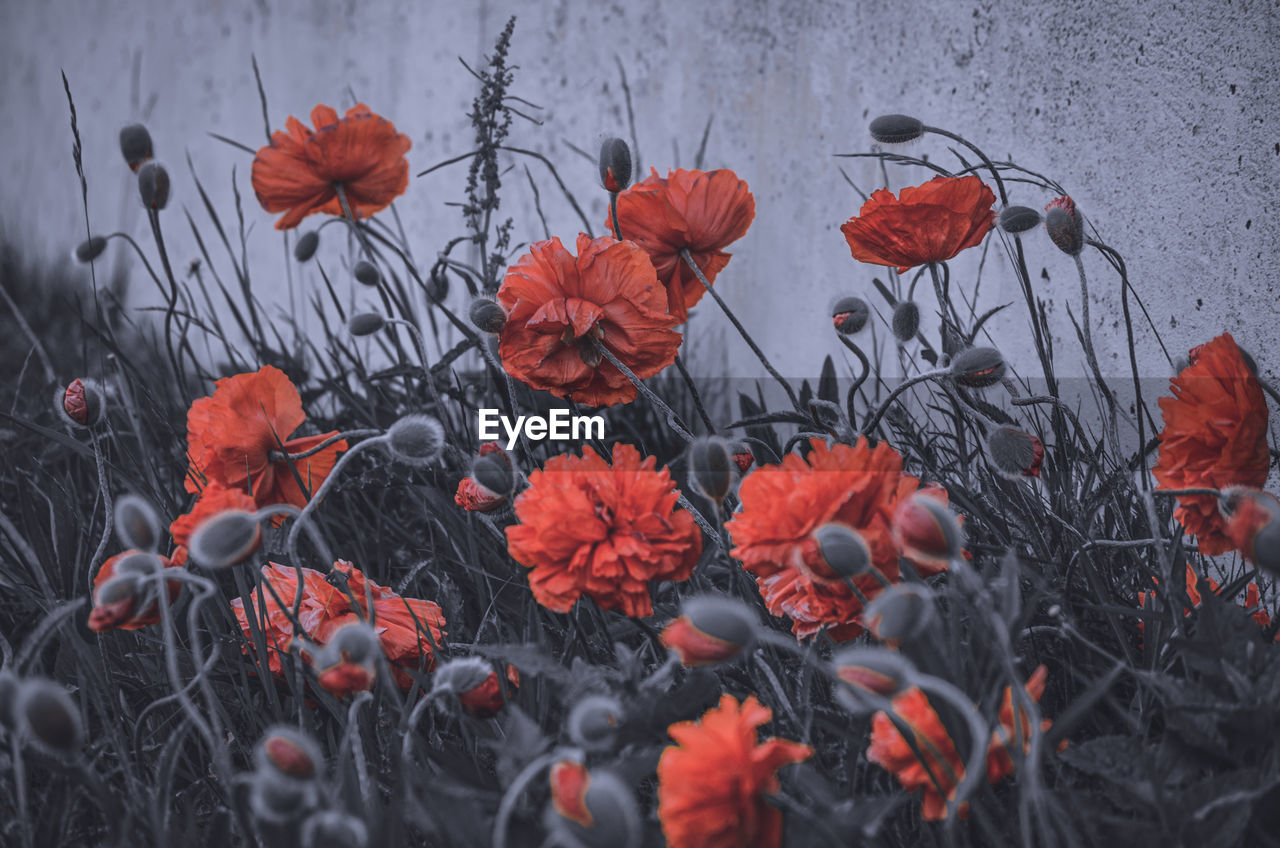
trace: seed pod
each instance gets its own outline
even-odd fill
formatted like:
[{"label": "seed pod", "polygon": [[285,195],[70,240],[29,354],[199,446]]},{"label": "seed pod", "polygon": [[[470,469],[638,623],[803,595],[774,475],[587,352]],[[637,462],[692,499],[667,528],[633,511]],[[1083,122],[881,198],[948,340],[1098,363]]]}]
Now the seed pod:
[{"label": "seed pod", "polygon": [[890,114],[881,116],[873,120],[870,125],[870,134],[875,141],[884,144],[899,144],[909,142],[919,138],[924,134],[924,125],[919,119],[901,114]]},{"label": "seed pod", "polygon": [[168,172],[162,164],[154,161],[149,161],[142,165],[137,172],[139,193],[144,206],[149,209],[158,211],[164,209],[168,202],[170,194],[170,178]]},{"label": "seed pod", "polygon": [[490,298],[481,297],[472,301],[469,311],[469,315],[473,325],[483,332],[494,334],[501,333],[506,321],[506,312],[502,306]]},{"label": "seed pod", "polygon": [[602,751],[612,748],[625,711],[618,699],[605,695],[587,695],[577,702],[571,711],[567,723],[566,730],[571,740],[577,745],[589,751]]},{"label": "seed pod", "polygon": [[872,634],[883,641],[908,643],[925,633],[937,617],[936,608],[932,591],[924,584],[899,584],[887,588],[872,599],[865,611],[864,620]]},{"label": "seed pod", "polygon": [[1039,477],[1044,456],[1044,447],[1042,441],[1033,434],[1011,426],[1001,426],[993,429],[987,436],[987,451],[992,465],[1001,476],[1014,480],[1026,477]]},{"label": "seed pod", "polygon": [[1030,230],[1038,226],[1042,219],[1040,212],[1029,207],[1023,206],[1006,206],[1000,212],[998,218],[998,226],[1008,234],[1019,234]]},{"label": "seed pod", "polygon": [[320,238],[318,230],[311,230],[302,234],[295,243],[293,253],[296,261],[300,263],[306,262],[312,258],[317,250]]},{"label": "seed pod", "polygon": [[76,260],[82,263],[90,263],[104,252],[108,243],[106,238],[101,236],[93,236],[81,243],[75,248],[74,255]]},{"label": "seed pod", "polygon": [[601,183],[608,192],[615,193],[623,191],[630,185],[632,174],[632,157],[627,143],[619,138],[611,137],[605,139],[602,144],[599,157],[599,167]]},{"label": "seed pod", "polygon": [[1220,507],[1227,517],[1226,534],[1232,543],[1244,557],[1260,569],[1273,575],[1280,574],[1280,499],[1268,492],[1241,487],[1232,487],[1224,491]]},{"label": "seed pod", "polygon": [[67,691],[54,681],[43,678],[29,678],[20,682],[16,700],[16,714],[20,726],[32,740],[48,752],[65,757],[75,754],[83,744],[84,731],[80,713]]},{"label": "seed pod", "polygon": [[148,131],[143,124],[132,124],[121,128],[119,135],[119,143],[122,154],[127,164],[132,171],[137,173],[142,165],[153,158],[153,143]]},{"label": "seed pod", "polygon": [[689,445],[688,451],[689,473],[689,482],[694,489],[717,504],[721,503],[732,490],[734,479],[734,461],[728,443],[719,437],[710,436],[697,439]]},{"label": "seed pod", "polygon": [[269,771],[285,777],[301,780],[311,780],[318,775],[323,758],[319,746],[309,734],[288,725],[278,725],[267,729],[255,750],[255,761],[258,771]]},{"label": "seed pod", "polygon": [[894,308],[891,325],[894,337],[901,343],[906,343],[915,337],[919,328],[921,315],[919,307],[914,301],[905,300],[899,302]]},{"label": "seed pod", "polygon": [[513,495],[515,484],[515,475],[510,459],[503,450],[495,445],[496,450],[486,451],[482,448],[472,465],[472,477],[483,490],[492,497],[504,499]]},{"label": "seed pod", "polygon": [[836,688],[836,696],[841,705],[855,714],[864,714],[875,710],[868,695],[891,699],[910,686],[910,682],[915,673],[915,668],[911,661],[897,652],[878,647],[859,646],[843,649],[833,656],[832,661],[837,677],[847,685]]},{"label": "seed pod", "polygon": [[997,384],[1004,378],[1007,368],[1005,361],[999,351],[993,348],[969,348],[956,354],[950,365],[951,376],[959,385],[971,388],[984,388]]},{"label": "seed pod", "polygon": [[303,824],[301,831],[301,840],[302,848],[366,848],[369,843],[368,829],[363,821],[345,812],[338,810],[320,810],[309,816]]},{"label": "seed pod", "polygon": [[95,381],[77,378],[69,383],[66,388],[58,392],[55,406],[61,417],[68,423],[76,427],[89,428],[95,426],[102,420],[105,408],[103,391]]},{"label": "seed pod", "polygon": [[[816,544],[819,561],[816,565],[830,573],[818,575],[829,581],[844,578],[851,579],[867,572],[872,568],[871,550],[863,537],[853,528],[837,523],[830,523],[820,527],[812,533],[812,537]],[[807,563],[811,569],[816,563]]]},{"label": "seed pod", "polygon": [[381,275],[377,267],[367,260],[362,260],[357,262],[353,269],[353,275],[357,282],[368,287],[376,287],[381,280]]},{"label": "seed pod", "polygon": [[928,565],[944,567],[962,555],[963,543],[963,534],[956,516],[945,504],[925,490],[921,490],[898,502],[893,515],[893,535],[903,555],[915,562]]},{"label": "seed pod", "polygon": [[832,317],[833,325],[838,332],[847,335],[855,334],[864,328],[870,316],[870,309],[867,303],[859,297],[849,296],[839,299],[832,308]]},{"label": "seed pod", "polygon": [[348,321],[348,330],[353,336],[360,337],[371,335],[383,330],[387,324],[386,319],[381,314],[373,312],[364,312],[352,315]]},{"label": "seed pod", "polygon": [[663,631],[660,637],[662,644],[675,653],[686,667],[720,664],[735,659],[755,647],[757,622],[751,611],[738,601],[725,596],[706,595],[688,599],[682,604],[681,616],[670,623]]},{"label": "seed pod", "polygon": [[[638,809],[633,792],[627,784],[607,770],[597,769],[582,776],[566,778],[562,773],[558,782],[553,778],[553,807],[559,815],[559,828],[568,832],[571,843],[591,848],[634,848],[639,845],[642,828]],[[577,794],[567,795],[565,791],[569,787],[574,787]]]},{"label": "seed pod", "polygon": [[425,466],[433,463],[439,459],[443,451],[445,438],[443,427],[437,419],[427,414],[411,414],[403,417],[393,424],[387,433],[388,445],[393,458],[408,465]]},{"label": "seed pod", "polygon": [[1083,219],[1070,197],[1065,196],[1053,199],[1046,207],[1046,214],[1044,219],[1046,231],[1056,246],[1066,254],[1076,256],[1082,252],[1084,245]]},{"label": "seed pod", "polygon": [[150,503],[138,496],[130,494],[118,499],[114,511],[115,530],[117,536],[126,547],[135,548],[141,551],[154,552],[158,550],[162,532],[161,524],[158,515]]},{"label": "seed pod", "polygon": [[256,515],[240,510],[227,510],[210,517],[201,523],[190,536],[188,548],[191,559],[200,566],[212,569],[231,567],[245,561],[261,544],[261,527]]}]

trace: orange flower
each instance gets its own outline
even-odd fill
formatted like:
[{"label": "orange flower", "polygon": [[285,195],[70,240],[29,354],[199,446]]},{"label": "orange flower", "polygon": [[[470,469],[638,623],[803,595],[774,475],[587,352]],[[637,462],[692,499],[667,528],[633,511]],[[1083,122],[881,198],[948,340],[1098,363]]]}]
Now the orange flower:
[{"label": "orange flower", "polygon": [[272,457],[282,449],[291,455],[305,452],[336,435],[337,431],[285,441],[306,419],[298,392],[283,372],[272,366],[263,366],[259,371],[217,380],[213,396],[194,400],[188,413],[188,448],[190,466],[185,483],[188,492],[197,493],[204,483],[214,483],[251,493],[258,507],[283,502],[302,508],[334,467],[338,453],[348,447],[342,439],[307,457],[291,461]]},{"label": "orange flower", "polygon": [[[371,618],[396,681],[402,689],[408,689],[413,681],[405,670],[433,669],[435,663],[434,648],[444,636],[445,619],[439,606],[429,601],[405,598],[367,578],[349,562],[340,560],[334,564],[334,577],[344,576],[350,596],[318,571],[303,568],[303,598],[298,618],[310,644],[300,647],[324,646],[343,625]],[[257,592],[253,596],[254,621],[262,627],[265,609],[264,635],[267,646],[269,669],[278,674],[284,673],[280,653],[289,651],[294,638],[294,628],[290,618],[297,587],[297,570],[272,563],[262,568],[263,588],[265,607],[260,607]],[[246,639],[252,640],[251,630],[242,599],[236,598],[231,603]],[[284,605],[283,609],[272,594],[272,589]],[[310,663],[313,659],[308,653],[303,656]]]},{"label": "orange flower", "polygon": [[612,467],[588,445],[581,458],[570,455],[556,456],[530,475],[529,486],[514,502],[519,525],[506,528],[510,556],[530,569],[529,585],[537,602],[554,612],[566,612],[585,594],[605,609],[619,610],[632,618],[652,615],[649,581],[684,581],[690,577],[702,549],[701,533],[688,511],[676,508],[678,493],[667,469],[655,470],[656,461],[652,456],[641,461],[637,448],[621,443],[614,447]]},{"label": "orange flower", "polygon": [[979,245],[994,224],[994,194],[977,176],[957,177],[939,176],[920,186],[903,188],[896,199],[887,188],[875,191],[856,215],[841,226],[854,259],[871,264],[896,267],[901,274],[915,266],[948,260],[967,248]]},{"label": "orange flower", "polygon": [[[1202,488],[1223,489],[1230,486],[1261,487],[1267,479],[1270,462],[1267,440],[1268,408],[1258,381],[1229,332],[1189,352],[1190,365],[1170,381],[1174,397],[1159,398],[1164,424],[1160,437],[1159,460],[1152,470],[1162,489]],[[1226,532],[1226,523],[1213,496],[1192,495],[1179,497],[1174,516],[1190,535],[1195,535],[1202,555],[1218,555],[1234,547]]]},{"label": "orange flower", "polygon": [[[154,556],[135,549],[130,549],[108,558],[101,566],[93,582],[94,591],[93,606],[88,621],[88,627],[95,632],[104,632],[115,629],[134,630],[159,623],[162,618],[155,584],[142,572],[137,572],[138,580],[130,580],[124,571],[117,572],[117,568],[131,557],[147,558]],[[178,547],[170,557],[154,555],[164,569],[182,568],[188,556],[185,547]],[[177,601],[183,584],[176,580],[165,580],[169,605]]]},{"label": "orange flower", "polygon": [[251,182],[261,205],[268,213],[286,212],[274,225],[281,230],[295,228],[305,216],[319,212],[340,216],[344,214],[336,187],[341,186],[353,216],[364,219],[384,208],[407,190],[409,170],[405,154],[413,144],[407,136],[397,133],[393,124],[360,102],[340,119],[334,109],[318,104],[310,113],[314,131],[290,115],[286,131],[274,131],[270,144],[258,150],[251,169]]},{"label": "orange flower", "polygon": [[217,482],[211,482],[204,488],[190,512],[180,516],[171,523],[170,532],[175,544],[185,548],[197,527],[207,519],[227,510],[238,510],[253,513],[257,508],[254,499],[240,489],[229,488]]},{"label": "orange flower", "polygon": [[[965,764],[948,732],[923,691],[914,687],[893,698],[893,711],[911,731],[917,747],[924,759],[919,759],[892,721],[884,712],[877,712],[873,718],[868,760],[891,772],[908,792],[923,789],[922,817],[925,821],[947,818],[947,806],[965,775]],[[1014,773],[1014,762],[1010,750],[1017,736],[1021,736],[1024,755],[1029,744],[1030,733],[1029,720],[1024,711],[1019,711],[1016,724],[1011,688],[1006,686],[999,715],[999,725],[989,744],[986,759],[987,783],[994,783]],[[1043,694],[1048,670],[1042,665],[1035,670],[1025,685],[1027,693],[1038,703]],[[1041,729],[1046,731],[1053,723],[1043,719]],[[960,808],[961,817],[967,816],[967,803]]]},{"label": "orange flower", "polygon": [[[676,169],[663,179],[653,169],[650,176],[619,194],[617,201],[619,223],[625,239],[639,245],[649,254],[659,279],[667,289],[671,313],[680,324],[687,320],[688,311],[704,296],[705,287],[678,254],[685,248],[711,284],[732,258],[723,249],[743,237],[754,219],[755,203],[747,184],[728,169],[705,171]],[[612,233],[612,219],[605,224]]]},{"label": "orange flower", "polygon": [[[851,640],[862,632],[862,601],[826,566],[811,533],[829,523],[841,523],[858,531],[870,550],[872,564],[886,582],[896,583],[900,576],[898,565],[901,552],[892,535],[892,518],[896,504],[919,489],[919,479],[902,472],[902,457],[883,441],[872,449],[862,437],[855,446],[837,444],[829,448],[822,439],[814,438],[808,460],[789,453],[778,466],[762,466],[743,480],[740,490],[741,509],[726,526],[736,546],[731,553],[754,575],[769,612],[792,618],[794,633],[801,638],[812,636],[825,626],[835,641]],[[854,585],[869,599],[882,592],[882,583],[872,571],[854,579]],[[944,571],[946,563],[915,563],[922,576]],[[946,491],[932,487],[921,490],[945,504]]]},{"label": "orange flower", "polygon": [[576,258],[555,238],[537,243],[508,270],[496,297],[509,314],[500,336],[499,351],[504,368],[513,376],[532,387],[588,405],[611,405],[635,400],[636,388],[620,370],[602,357],[594,342],[600,341],[641,379],[652,376],[674,362],[681,340],[680,334],[670,329],[677,321],[667,314],[667,296],[657,280],[650,259],[634,244],[603,237],[593,240],[583,234],[578,235]]},{"label": "orange flower", "polygon": [[[1244,607],[1253,610],[1251,617],[1264,629],[1270,625],[1271,619],[1264,606],[1262,606],[1259,587],[1255,581],[1250,581],[1245,590]],[[1202,597],[1197,585],[1198,577],[1192,566],[1188,562],[1185,566],[1185,575],[1186,593],[1193,607],[1189,609],[1184,607],[1184,616],[1189,615],[1194,608],[1198,608],[1202,601]],[[1143,590],[1138,593],[1138,608],[1148,608],[1158,595],[1154,590]],[[1206,577],[1205,581],[1210,591],[1216,594],[1221,586],[1211,578]],[[1140,635],[1145,629],[1145,622],[1139,619],[1138,626]],[[1280,632],[1276,636],[1276,641],[1280,641]]]},{"label": "orange flower", "polygon": [[672,724],[667,731],[677,744],[666,748],[658,765],[658,817],[670,848],[775,848],[781,843],[782,815],[765,797],[779,792],[778,770],[784,765],[806,761],[814,752],[809,746],[775,738],[758,743],[757,728],[771,720],[773,712],[750,695],[741,705],[733,696],[725,694],[717,707],[708,710],[699,721]]}]

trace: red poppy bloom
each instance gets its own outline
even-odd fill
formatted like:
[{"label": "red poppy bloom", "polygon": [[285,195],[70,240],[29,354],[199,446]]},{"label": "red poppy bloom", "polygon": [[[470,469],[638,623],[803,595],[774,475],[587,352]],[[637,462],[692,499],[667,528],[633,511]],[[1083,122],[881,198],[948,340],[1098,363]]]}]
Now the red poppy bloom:
[{"label": "red poppy bloom", "polygon": [[[704,296],[705,287],[678,254],[685,248],[711,284],[732,258],[723,249],[743,237],[754,219],[755,203],[747,184],[728,169],[705,171],[676,169],[662,179],[654,169],[650,176],[619,194],[617,200],[619,223],[625,239],[639,245],[649,254],[659,279],[667,289],[671,313],[680,324],[687,320],[688,311]],[[605,224],[612,233],[612,219]]]},{"label": "red poppy bloom", "polygon": [[915,266],[949,260],[965,249],[978,245],[994,225],[994,194],[977,176],[955,177],[939,176],[920,186],[903,188],[896,199],[887,188],[875,191],[856,215],[841,226],[854,259],[871,264],[896,267],[901,274]]},{"label": "red poppy bloom", "polygon": [[[444,636],[445,621],[439,606],[429,601],[405,598],[369,579],[349,562],[340,560],[334,564],[334,571],[345,575],[349,595],[317,571],[303,567],[303,598],[298,618],[310,644],[305,647],[324,646],[342,626],[355,622],[371,619],[396,681],[402,689],[408,689],[413,681],[405,670],[431,670],[435,666],[434,648]],[[289,617],[296,595],[298,570],[272,563],[262,568],[262,578],[271,588],[263,587],[265,606],[261,608],[256,591],[253,597],[254,621],[263,629],[267,648],[269,669],[278,674],[284,673],[280,654],[288,652],[294,638],[294,629]],[[242,599],[236,598],[231,603],[246,639],[252,644],[252,633]],[[272,594],[272,588],[284,605],[283,610]],[[309,663],[315,659],[308,654],[303,656]]]},{"label": "red poppy bloom", "polygon": [[[897,583],[901,550],[891,531],[895,505],[919,489],[919,479],[902,472],[902,457],[883,441],[873,448],[861,437],[855,446],[837,444],[829,448],[823,440],[814,438],[808,460],[790,453],[780,465],[762,466],[744,480],[739,491],[742,508],[727,525],[736,548],[731,552],[755,576],[770,613],[791,617],[796,636],[809,638],[825,626],[834,641],[850,640],[862,632],[862,601],[826,566],[812,532],[829,523],[842,524],[857,531],[868,547],[874,571],[853,579],[864,596],[871,599],[883,589],[882,582]],[[945,570],[946,563],[918,561],[917,570],[925,576]],[[920,490],[946,504],[945,490],[933,487]]]},{"label": "red poppy bloom", "polygon": [[658,764],[658,816],[670,848],[775,848],[781,844],[782,813],[766,799],[780,790],[777,772],[782,766],[807,760],[813,752],[809,746],[775,738],[759,743],[757,729],[772,719],[772,711],[750,695],[742,704],[726,693],[717,706],[707,711],[698,722],[682,722],[671,725],[667,731],[677,744],[666,748]]},{"label": "red poppy bloom", "polygon": [[[923,790],[922,818],[927,821],[947,818],[947,806],[965,775],[964,760],[924,692],[913,687],[892,699],[894,712],[912,732],[917,747],[924,759],[918,759],[911,746],[884,712],[877,712],[873,718],[871,740],[867,759],[892,773],[907,791]],[[999,715],[999,725],[988,746],[986,762],[987,782],[995,783],[1014,772],[1014,762],[1009,749],[1021,735],[1024,755],[1028,746],[1030,734],[1029,719],[1021,710],[1016,725],[1011,689],[1006,686]],[[1037,703],[1043,694],[1047,673],[1045,666],[1039,666],[1024,685],[1027,692]],[[1053,723],[1044,719],[1040,729],[1046,730]],[[967,816],[967,803],[960,808],[961,817]]]},{"label": "red poppy bloom", "polygon": [[[140,572],[137,580],[128,579],[128,571],[116,569],[132,557],[146,558],[153,556],[131,548],[109,558],[101,566],[93,581],[94,591],[93,606],[88,619],[89,629],[100,633],[115,629],[134,630],[159,623],[162,616],[155,582]],[[185,547],[178,547],[170,557],[156,557],[164,569],[182,568],[188,556]],[[165,580],[169,605],[176,602],[181,592],[182,582],[175,580]]]},{"label": "red poppy bloom", "polygon": [[670,328],[678,322],[667,314],[667,297],[657,279],[648,256],[634,244],[605,237],[594,240],[579,234],[576,258],[555,238],[537,243],[508,270],[496,297],[509,314],[500,335],[499,354],[508,373],[532,387],[585,404],[602,406],[633,401],[637,389],[615,365],[603,358],[595,343],[599,341],[641,379],[652,376],[674,362],[682,336]]},{"label": "red poppy bloom", "polygon": [[171,523],[170,532],[175,544],[184,547],[188,546],[191,535],[195,532],[196,528],[207,519],[224,511],[235,510],[253,512],[258,508],[253,498],[240,489],[227,487],[218,482],[211,482],[204,488],[190,512],[180,516]]},{"label": "red poppy bloom", "polygon": [[588,445],[581,458],[569,455],[556,456],[530,475],[530,486],[514,502],[519,525],[506,528],[510,556],[530,569],[529,582],[536,601],[554,612],[566,612],[585,594],[605,609],[617,610],[636,618],[653,614],[648,585],[652,581],[687,581],[702,551],[701,533],[688,511],[676,508],[678,493],[667,469],[656,470],[653,456],[642,460],[637,448],[621,443],[614,447],[612,467]]},{"label": "red poppy bloom", "polygon": [[[1270,625],[1271,619],[1261,600],[1259,587],[1255,581],[1250,581],[1245,590],[1244,608],[1253,610],[1251,617],[1264,629]],[[1185,565],[1185,585],[1187,596],[1191,603],[1191,608],[1184,608],[1184,617],[1191,614],[1193,608],[1198,608],[1202,601],[1202,596],[1198,588],[1198,575],[1189,563]],[[1149,608],[1157,596],[1156,590],[1144,590],[1138,592],[1138,607]],[[1216,594],[1220,588],[1219,583],[1206,576],[1205,581],[1210,591]],[[1138,626],[1140,635],[1145,629],[1145,622],[1139,619]],[[1280,633],[1278,633],[1275,640],[1280,641]]]},{"label": "red poppy bloom", "polygon": [[[1162,489],[1203,488],[1222,489],[1233,486],[1260,488],[1267,479],[1270,462],[1267,440],[1268,408],[1261,387],[1230,334],[1224,334],[1190,351],[1190,364],[1171,381],[1173,396],[1159,399],[1164,425],[1160,438],[1159,460],[1152,470]],[[1200,553],[1213,556],[1231,550],[1233,545],[1226,533],[1226,523],[1213,496],[1191,495],[1179,497],[1174,516],[1189,534],[1196,535]]]},{"label": "red poppy bloom", "polygon": [[268,213],[286,212],[274,225],[281,230],[295,228],[305,216],[319,212],[340,216],[344,214],[336,187],[341,186],[353,216],[365,218],[383,209],[408,188],[409,167],[405,155],[413,143],[407,136],[397,133],[393,124],[360,102],[340,119],[333,108],[319,104],[310,113],[314,131],[290,115],[286,130],[272,133],[270,144],[259,149],[251,168],[251,182],[261,205]]},{"label": "red poppy bloom", "polygon": [[190,466],[185,483],[188,492],[199,492],[202,486],[212,482],[251,493],[258,507],[283,502],[302,508],[331,471],[339,453],[348,447],[342,439],[307,457],[293,460],[277,459],[282,448],[289,454],[304,453],[336,435],[337,431],[289,440],[289,436],[307,419],[297,390],[282,371],[272,366],[263,366],[259,371],[217,380],[213,395],[193,401],[187,418]]}]

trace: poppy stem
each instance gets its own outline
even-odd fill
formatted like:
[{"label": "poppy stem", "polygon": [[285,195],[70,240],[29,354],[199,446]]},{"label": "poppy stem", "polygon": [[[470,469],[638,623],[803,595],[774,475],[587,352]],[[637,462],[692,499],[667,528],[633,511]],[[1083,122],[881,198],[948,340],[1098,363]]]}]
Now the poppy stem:
[{"label": "poppy stem", "polygon": [[618,359],[600,340],[590,336],[597,350],[627,377],[632,383],[660,413],[666,417],[667,421],[686,442],[692,442],[695,438],[683,424],[675,412],[643,383],[632,370]]},{"label": "poppy stem", "polygon": [[946,369],[938,369],[921,373],[905,381],[892,391],[882,404],[870,415],[861,429],[861,433],[864,435],[872,431],[895,400],[908,389],[913,386],[928,380],[942,378],[950,372]]},{"label": "poppy stem", "polygon": [[172,345],[172,325],[179,297],[178,288],[163,237],[158,210],[148,208],[148,216],[164,271],[170,286],[164,326],[165,344],[169,359],[177,381],[181,395],[185,399],[188,395],[185,377]]},{"label": "poppy stem", "polygon": [[804,412],[795,393],[789,384],[772,365],[727,304],[714,289],[694,260],[687,248],[680,248],[679,253],[682,260],[686,263],[737,330],[749,347],[771,376],[782,386],[793,406],[797,411]]},{"label": "poppy stem", "polygon": [[698,414],[709,434],[715,435],[717,431],[704,406],[702,400],[681,356],[677,354],[675,358],[675,364],[691,396]]},{"label": "poppy stem", "polygon": [[431,372],[429,368],[425,342],[421,332],[412,322],[403,319],[387,318],[386,324],[403,325],[414,339],[423,371],[423,382],[432,401],[437,409],[437,415],[442,422],[451,441],[455,438],[451,417],[448,413],[436,388]]},{"label": "poppy stem", "polygon": [[856,422],[855,405],[855,398],[857,392],[869,377],[871,370],[871,364],[866,354],[858,345],[841,333],[836,333],[837,337],[845,347],[857,357],[860,363],[862,371],[848,391],[846,399],[847,415],[851,426]]},{"label": "poppy stem", "polygon": [[317,445],[301,453],[290,454],[272,450],[268,455],[269,462],[295,461],[311,457],[337,442],[349,438],[360,438],[379,435],[383,431],[376,429],[359,429],[337,433]]},{"label": "poppy stem", "polygon": [[532,760],[513,780],[503,795],[496,814],[492,842],[493,848],[506,848],[508,823],[521,794],[527,785],[544,769],[551,765],[557,760],[566,757],[566,751],[555,750]]},{"label": "poppy stem", "polygon": [[618,214],[618,192],[609,192],[610,198],[610,212],[614,237],[619,241],[623,240],[620,228]]},{"label": "poppy stem", "polygon": [[[384,435],[366,440],[349,449],[337,462],[318,490],[315,491],[306,505],[298,514],[287,538],[287,549],[296,568],[300,566],[297,549],[297,538],[299,531],[306,523],[323,497],[334,484],[346,464],[355,456],[370,446],[385,443],[388,438]],[[326,557],[325,568],[327,572],[332,566],[332,560],[329,552],[323,546],[319,552]],[[318,538],[318,533],[311,537],[314,543]]]},{"label": "poppy stem", "polygon": [[1181,489],[1156,489],[1152,491],[1152,495],[1171,497],[1196,496],[1196,495],[1209,496],[1220,499],[1224,496],[1220,490],[1202,487],[1192,487]]}]

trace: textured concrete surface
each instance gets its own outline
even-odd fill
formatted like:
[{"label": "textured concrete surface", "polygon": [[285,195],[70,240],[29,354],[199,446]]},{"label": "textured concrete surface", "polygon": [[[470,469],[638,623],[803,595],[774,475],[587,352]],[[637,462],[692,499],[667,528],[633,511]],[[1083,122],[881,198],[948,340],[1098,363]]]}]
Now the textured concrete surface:
[{"label": "textured concrete surface", "polygon": [[[1124,253],[1135,285],[1174,356],[1228,328],[1274,372],[1280,248],[1280,46],[1280,3],[1243,0],[1162,3],[1040,0],[797,2],[483,2],[469,3],[237,0],[190,3],[3,0],[0,10],[1,95],[7,123],[0,172],[0,226],[46,251],[65,250],[84,232],[59,69],[65,69],[77,101],[94,231],[146,231],[114,139],[121,124],[145,118],[175,178],[174,210],[167,217],[178,265],[196,254],[180,208],[204,218],[184,157],[189,153],[218,206],[231,218],[231,172],[244,196],[260,296],[285,304],[282,247],[248,188],[249,157],[208,137],[210,130],[257,147],[264,135],[249,58],[258,55],[275,128],[319,102],[349,106],[353,92],[411,136],[413,172],[468,149],[470,131],[463,116],[475,86],[456,58],[479,61],[510,13],[519,14],[512,58],[521,66],[514,91],[543,106],[541,127],[518,122],[512,140],[551,156],[587,207],[597,234],[605,213],[592,168],[565,143],[591,150],[602,135],[626,129],[615,54],[629,73],[644,167],[691,166],[703,125],[714,114],[706,165],[730,167],[751,184],[758,215],[718,287],[786,374],[815,374],[824,353],[845,356],[827,329],[829,302],[844,292],[875,299],[869,281],[881,271],[853,263],[837,227],[861,205],[837,167],[868,193],[883,181],[867,160],[837,160],[831,154],[868,150],[867,121],[883,111],[907,111],[1062,183],[1106,240]],[[414,181],[398,207],[422,256],[462,229],[457,209],[442,204],[460,197],[466,172],[457,166]],[[1065,309],[1079,315],[1079,289],[1072,262],[1040,235],[1027,240],[1033,275],[1050,308],[1059,351],[1077,349]],[[1104,372],[1118,375],[1126,368],[1116,279],[1096,256],[1091,256],[1092,320]],[[692,321],[701,371],[747,376],[763,372],[731,336],[732,329],[707,301]],[[1018,292],[996,241],[982,274],[981,307],[1018,300]],[[1014,361],[1030,365],[1027,320],[1016,304],[990,326]],[[516,217],[518,240],[542,238],[522,170],[515,170],[506,208]],[[552,232],[571,238],[579,226],[540,165],[532,162]],[[1169,367],[1140,318],[1139,357],[1148,376],[1163,378]],[[955,284],[972,292],[982,251],[975,250],[954,265]],[[943,140],[931,137],[910,150],[953,164]],[[923,171],[896,169],[888,173],[895,188],[927,179]],[[1041,206],[1050,195],[1017,187],[1012,202]],[[320,255],[333,266],[342,247],[330,238]],[[1062,368],[1079,373],[1081,362],[1067,352]]]}]

